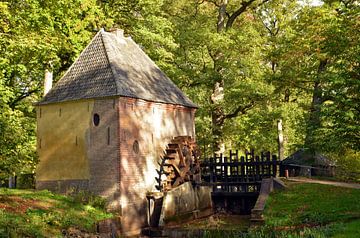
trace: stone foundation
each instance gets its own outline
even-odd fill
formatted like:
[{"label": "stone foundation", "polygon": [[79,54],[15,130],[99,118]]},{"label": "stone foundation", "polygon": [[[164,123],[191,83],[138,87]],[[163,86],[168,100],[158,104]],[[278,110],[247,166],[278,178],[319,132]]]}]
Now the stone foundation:
[{"label": "stone foundation", "polygon": [[61,193],[76,192],[74,191],[88,190],[89,188],[89,180],[84,179],[86,180],[62,180],[42,181],[36,181],[36,186],[37,190],[42,190],[46,189],[52,192]]}]

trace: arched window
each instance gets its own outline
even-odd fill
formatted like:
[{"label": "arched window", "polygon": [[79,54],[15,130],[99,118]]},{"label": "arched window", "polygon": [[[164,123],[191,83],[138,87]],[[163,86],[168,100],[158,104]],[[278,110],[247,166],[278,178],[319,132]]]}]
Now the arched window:
[{"label": "arched window", "polygon": [[100,122],[100,117],[96,112],[93,116],[93,122],[95,126],[98,126]]},{"label": "arched window", "polygon": [[139,148],[140,150],[139,145],[139,143],[136,139],[133,144],[133,150],[135,154],[138,154],[139,152]]}]

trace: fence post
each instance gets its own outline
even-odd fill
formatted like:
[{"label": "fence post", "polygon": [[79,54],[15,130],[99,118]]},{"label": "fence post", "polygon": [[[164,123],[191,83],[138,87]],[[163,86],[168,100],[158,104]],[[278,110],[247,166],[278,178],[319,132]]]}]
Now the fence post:
[{"label": "fence post", "polygon": [[224,178],[226,185],[224,187],[225,191],[229,192],[230,190],[230,186],[228,184],[228,167],[227,162],[228,164],[228,158],[226,157],[224,157]]},{"label": "fence post", "polygon": [[[210,171],[209,170],[210,174],[210,183],[212,183],[213,185],[214,179],[214,159],[212,156],[210,159],[209,169]],[[213,189],[214,191],[214,188]]]},{"label": "fence post", "polygon": [[273,177],[277,177],[277,156],[276,155],[272,155],[273,167]]},{"label": "fence post", "polygon": [[255,169],[256,167],[255,174],[256,180],[262,179],[262,176],[260,176],[260,160],[259,156],[255,156],[255,164],[256,162]]}]

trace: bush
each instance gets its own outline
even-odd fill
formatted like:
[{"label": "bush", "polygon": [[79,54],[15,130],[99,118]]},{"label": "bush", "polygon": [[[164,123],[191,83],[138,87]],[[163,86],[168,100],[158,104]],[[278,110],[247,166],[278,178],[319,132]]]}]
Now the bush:
[{"label": "bush", "polygon": [[349,149],[348,149],[339,154],[332,156],[337,159],[336,160],[337,167],[335,176],[341,180],[360,182],[360,152]]},{"label": "bush", "polygon": [[106,199],[103,198],[99,196],[97,196],[92,193],[88,191],[82,190],[78,191],[72,192],[71,191],[70,196],[75,200],[73,201],[78,202],[84,205],[90,205],[90,206],[102,209],[105,209],[106,207]]},{"label": "bush", "polygon": [[34,189],[35,187],[35,174],[22,174],[17,176],[16,187],[20,189]]}]

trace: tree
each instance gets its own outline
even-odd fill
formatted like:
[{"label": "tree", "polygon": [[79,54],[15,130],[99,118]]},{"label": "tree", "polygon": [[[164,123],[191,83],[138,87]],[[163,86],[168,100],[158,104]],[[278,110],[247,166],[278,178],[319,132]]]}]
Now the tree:
[{"label": "tree", "polygon": [[57,76],[57,80],[70,65],[100,27],[106,23],[102,13],[94,0],[78,1],[45,1],[29,0],[21,1],[14,0],[0,2],[1,23],[0,28],[0,89],[1,93],[0,104],[2,112],[0,119],[0,167],[3,175],[24,172],[32,172],[37,160],[35,150],[35,111],[32,104],[39,100],[42,91],[45,69],[51,69]]},{"label": "tree", "polygon": [[[305,100],[302,101],[308,112],[306,126],[306,137],[304,143],[306,148],[314,150],[324,149],[324,144],[319,142],[327,140],[324,133],[324,128],[335,124],[329,120],[330,118],[329,109],[347,97],[343,94],[346,91],[352,92],[352,106],[356,105],[355,100],[359,96],[353,93],[357,89],[355,77],[344,76],[350,73],[354,76],[354,71],[352,66],[357,64],[358,60],[352,53],[357,51],[357,46],[350,42],[357,41],[355,32],[358,32],[358,27],[354,22],[356,18],[355,14],[357,5],[354,5],[351,13],[337,7],[346,6],[338,1],[338,5],[333,5],[335,1],[331,4],[326,4],[316,7],[307,6],[302,8],[301,12],[292,20],[290,34],[281,39],[277,49],[272,52],[277,56],[276,61],[278,68],[274,78],[281,88],[285,88],[287,92],[295,91],[300,92]],[[332,132],[327,132],[336,134],[342,129],[333,127]],[[352,123],[344,123],[343,126],[347,127]],[[284,98],[290,98],[288,93]]]},{"label": "tree", "polygon": [[183,88],[190,88],[189,92],[202,107],[198,114],[207,125],[199,125],[211,134],[209,135],[204,134],[204,138],[212,138],[214,151],[223,152],[226,139],[227,124],[229,124],[239,116],[245,114],[256,105],[262,103],[271,88],[263,80],[262,74],[266,71],[262,62],[261,49],[264,43],[262,36],[263,30],[253,11],[263,1],[176,1],[176,3],[166,3],[167,11],[174,26],[176,42],[178,46],[175,53],[176,57],[173,63],[176,67],[173,78],[180,78],[179,83]]}]

